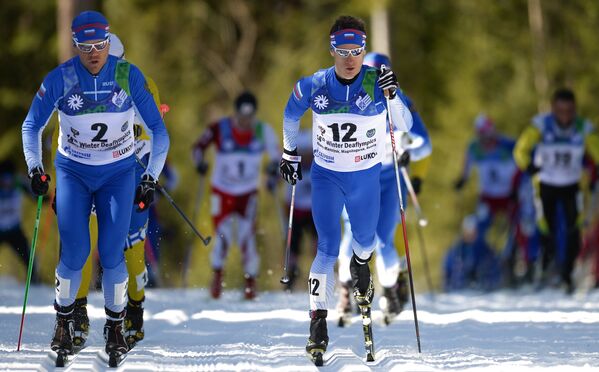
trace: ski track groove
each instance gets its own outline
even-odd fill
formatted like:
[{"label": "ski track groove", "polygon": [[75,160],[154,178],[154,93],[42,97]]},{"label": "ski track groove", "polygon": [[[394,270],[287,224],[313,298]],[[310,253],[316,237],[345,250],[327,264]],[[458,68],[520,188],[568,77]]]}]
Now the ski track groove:
[{"label": "ski track groove", "polygon": [[[186,290],[167,289],[146,291],[146,338],[133,349],[121,367],[112,371],[250,370],[277,371],[472,371],[584,371],[599,370],[599,291],[568,297],[556,291],[501,291],[489,294],[470,292],[417,296],[423,353],[417,354],[412,311],[409,307],[388,327],[382,326],[382,312],[373,310],[375,361],[366,364],[360,317],[354,316],[350,325],[344,328],[336,327],[336,311],[330,311],[329,324],[330,343],[325,358],[325,367],[317,368],[310,362],[304,349],[308,334],[307,298],[306,294],[262,293],[257,301],[242,301],[240,291],[226,291],[220,301],[211,300],[205,289]],[[52,305],[54,288],[39,286],[32,287],[24,334],[23,352],[15,352],[21,308],[23,286],[5,278],[0,278],[0,370],[25,370],[54,371],[54,365],[48,354],[54,315]],[[101,294],[94,292],[89,297],[90,333],[87,346],[64,371],[98,371],[109,370],[96,354],[103,346],[102,326],[104,317]]]}]

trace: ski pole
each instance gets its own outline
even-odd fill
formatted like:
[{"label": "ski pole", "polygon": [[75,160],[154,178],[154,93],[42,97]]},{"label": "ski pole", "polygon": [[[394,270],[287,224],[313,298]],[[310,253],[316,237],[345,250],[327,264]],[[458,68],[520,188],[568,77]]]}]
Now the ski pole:
[{"label": "ski pole", "polygon": [[[39,225],[42,206],[43,196],[39,194],[37,202],[36,221],[35,220],[34,230],[30,252],[25,290],[24,300],[20,325],[18,341],[17,351],[20,351],[25,314],[28,297],[29,288],[31,280],[33,268],[33,265]],[[45,182],[46,180],[46,175],[42,175],[41,180]]]},{"label": "ski pole", "polygon": [[[191,259],[193,248],[193,235],[188,242],[183,265],[183,287],[187,289],[188,281],[188,272],[191,261]],[[196,222],[198,212],[199,212],[201,202],[204,192],[204,177],[200,176],[199,184],[195,199],[193,212],[192,213],[192,221]]]},{"label": "ski pole", "polygon": [[424,236],[423,231],[424,227],[428,225],[428,220],[424,216],[417,197],[407,171],[405,167],[401,166],[401,172],[406,184],[407,189],[414,204],[419,220],[418,226],[419,226],[417,230],[420,246],[422,250],[424,266],[427,284],[429,291],[429,293],[433,294],[433,288],[428,261],[428,257],[426,249]]},{"label": "ski pole", "polygon": [[428,221],[424,215],[415,192],[407,171],[403,165],[400,169],[402,175],[405,181],[408,192],[414,204],[415,209],[418,216],[418,224],[422,227],[428,226]]},{"label": "ski pole", "polygon": [[[179,207],[174,201],[173,199],[164,188],[163,186],[156,182],[156,186],[157,188],[175,209],[178,213],[192,229],[196,235],[200,238],[206,247],[209,243],[212,237],[208,236],[205,239],[202,235],[196,228],[194,225]],[[135,155],[136,161],[141,165],[144,170],[146,170],[146,167],[140,159]]]},{"label": "ski pole", "polygon": [[292,229],[293,215],[295,199],[295,193],[296,187],[295,183],[292,187],[292,191],[290,205],[290,209],[288,223],[288,228],[287,235],[285,256],[284,269],[284,276],[279,280],[283,284],[288,284],[290,280],[288,273],[288,269],[290,253],[290,249]]},{"label": "ski pole", "polygon": [[[416,336],[417,340],[418,352],[421,353],[421,347],[416,305],[414,291],[413,276],[412,274],[406,226],[405,213],[403,205],[403,200],[397,159],[396,146],[394,135],[394,126],[390,112],[388,112],[388,120],[392,149],[393,160],[396,179],[396,182],[400,205],[400,211],[402,226],[402,230],[405,250],[408,269],[409,280],[410,284],[411,299],[413,310]],[[387,104],[388,109],[390,105],[389,91],[385,90],[385,96]],[[386,66],[382,65],[381,69],[382,73],[386,70]]]}]

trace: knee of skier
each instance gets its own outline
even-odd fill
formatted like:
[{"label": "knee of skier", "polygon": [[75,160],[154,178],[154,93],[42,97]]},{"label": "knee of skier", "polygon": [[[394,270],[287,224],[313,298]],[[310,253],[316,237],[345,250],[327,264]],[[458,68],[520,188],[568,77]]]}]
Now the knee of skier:
[{"label": "knee of skier", "polygon": [[354,234],[354,238],[352,242],[352,247],[353,251],[360,259],[365,260],[369,258],[375,250],[380,243],[380,239],[374,234],[371,235],[370,239],[366,239],[363,237],[358,237],[357,234]]}]

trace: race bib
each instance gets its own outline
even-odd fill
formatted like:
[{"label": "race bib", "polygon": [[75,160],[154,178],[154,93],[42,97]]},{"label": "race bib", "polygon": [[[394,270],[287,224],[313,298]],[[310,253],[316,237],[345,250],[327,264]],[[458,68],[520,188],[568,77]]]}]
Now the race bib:
[{"label": "race bib", "polygon": [[386,111],[377,115],[369,116],[342,113],[321,115],[313,112],[313,147],[314,159],[318,165],[331,170],[345,172],[363,170],[381,162],[385,155]]}]

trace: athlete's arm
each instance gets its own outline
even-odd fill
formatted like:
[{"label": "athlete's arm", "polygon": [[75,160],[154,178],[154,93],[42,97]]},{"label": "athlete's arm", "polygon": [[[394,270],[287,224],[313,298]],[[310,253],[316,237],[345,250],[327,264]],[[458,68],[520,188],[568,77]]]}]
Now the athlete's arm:
[{"label": "athlete's arm", "polygon": [[423,121],[411,99],[406,95],[400,92],[398,92],[403,101],[408,108],[411,114],[413,120],[413,124],[409,134],[422,138],[423,142],[420,146],[410,149],[410,157],[411,161],[418,161],[430,156],[432,152],[432,144],[427,130]]},{"label": "athlete's arm", "polygon": [[165,162],[169,147],[169,137],[164,123],[152,95],[147,86],[145,78],[139,69],[135,66],[131,64],[129,79],[130,90],[133,101],[146,127],[146,129],[151,140],[152,146],[146,172],[156,180],[157,180],[161,172]]},{"label": "athlete's arm", "polygon": [[596,167],[599,167],[599,134],[595,131],[593,131],[587,135],[585,139],[585,150],[593,161]]},{"label": "athlete's arm", "polygon": [[[375,90],[375,102],[384,102],[386,108],[394,126],[398,130],[402,132],[407,132],[413,127],[413,118],[409,109],[400,96],[400,94],[396,94],[394,98],[386,101],[383,90],[377,87]],[[396,93],[400,93],[399,88]]]},{"label": "athlete's arm", "polygon": [[41,85],[32,102],[28,113],[22,125],[22,139],[25,158],[28,168],[28,174],[34,168],[39,167],[43,169],[42,156],[42,143],[41,139],[42,133],[56,107],[58,100],[62,97],[63,91],[63,84],[61,70],[58,68],[48,74]]},{"label": "athlete's arm", "polygon": [[518,139],[514,148],[513,155],[517,166],[523,171],[527,169],[531,163],[532,151],[541,138],[541,133],[539,129],[534,125],[530,125],[523,132]]},{"label": "athlete's arm", "polygon": [[312,85],[312,76],[308,77],[304,77],[296,83],[288,101],[287,105],[284,112],[283,129],[283,146],[286,151],[294,151],[297,147],[297,137],[299,130],[301,117],[310,106],[310,101]]},{"label": "athlete's arm", "polygon": [[194,162],[195,166],[201,174],[203,169],[207,170],[206,165],[204,161],[204,153],[209,146],[216,140],[218,136],[219,130],[218,122],[210,124],[193,146],[192,151],[192,155]]}]

